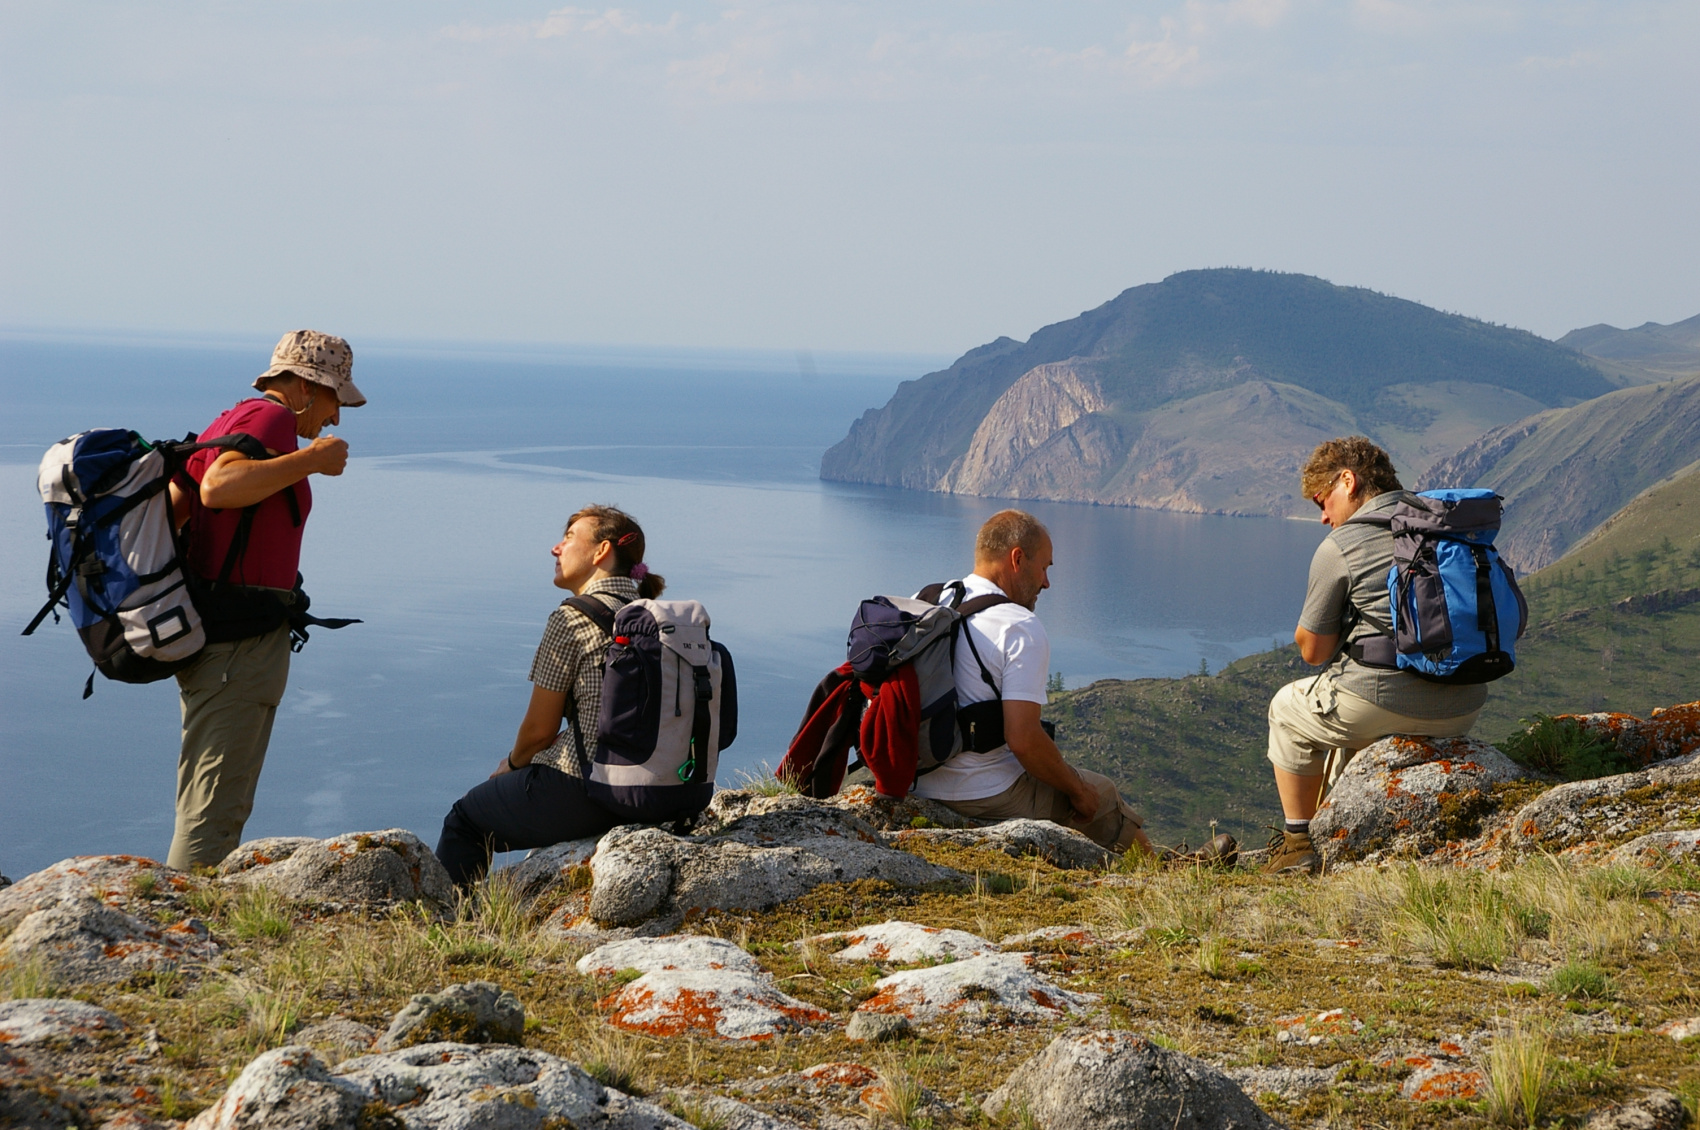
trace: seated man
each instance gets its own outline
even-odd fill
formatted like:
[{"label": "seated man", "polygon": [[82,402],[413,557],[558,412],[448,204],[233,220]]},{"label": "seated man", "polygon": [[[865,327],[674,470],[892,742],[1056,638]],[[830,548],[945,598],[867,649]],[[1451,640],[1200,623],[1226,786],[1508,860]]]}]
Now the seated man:
[{"label": "seated man", "polygon": [[963,600],[1000,593],[1011,600],[976,613],[963,622],[953,661],[959,708],[1001,699],[1004,742],[983,750],[964,749],[941,766],[918,777],[913,794],[936,800],[970,818],[992,820],[1020,818],[1044,819],[1076,829],[1110,851],[1123,852],[1134,846],[1146,854],[1154,850],[1142,830],[1142,821],[1107,777],[1068,765],[1041,723],[1049,663],[1049,644],[1045,628],[1033,610],[1040,592],[1048,587],[1053,545],[1046,529],[1032,514],[1006,509],[990,517],[977,534],[974,573],[963,580]]},{"label": "seated man", "polygon": [[1317,447],[1301,471],[1302,490],[1322,509],[1321,522],[1333,528],[1313,556],[1305,600],[1294,637],[1305,662],[1326,667],[1316,676],[1282,686],[1270,702],[1268,751],[1285,818],[1284,834],[1273,843],[1265,871],[1315,873],[1321,865],[1308,834],[1325,788],[1360,749],[1392,733],[1454,738],[1468,732],[1486,700],[1483,685],[1448,685],[1427,681],[1405,670],[1364,664],[1362,640],[1393,634],[1387,579],[1395,551],[1388,517],[1399,502],[1413,497],[1402,487],[1387,453],[1362,436],[1326,441]]}]

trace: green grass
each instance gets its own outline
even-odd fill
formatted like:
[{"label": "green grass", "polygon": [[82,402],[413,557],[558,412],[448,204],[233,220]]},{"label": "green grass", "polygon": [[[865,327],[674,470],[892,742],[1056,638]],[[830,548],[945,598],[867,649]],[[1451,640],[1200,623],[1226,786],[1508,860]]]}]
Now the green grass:
[{"label": "green grass", "polygon": [[1518,764],[1569,781],[1591,779],[1628,772],[1632,767],[1627,759],[1608,738],[1584,729],[1576,719],[1539,714],[1527,721],[1527,728],[1508,736],[1498,747]]}]

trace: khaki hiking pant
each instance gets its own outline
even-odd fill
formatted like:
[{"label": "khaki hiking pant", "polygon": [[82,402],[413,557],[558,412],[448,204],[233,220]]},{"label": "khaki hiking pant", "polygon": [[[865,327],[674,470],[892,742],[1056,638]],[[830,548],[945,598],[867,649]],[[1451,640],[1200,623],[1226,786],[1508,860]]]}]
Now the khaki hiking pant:
[{"label": "khaki hiking pant", "polygon": [[1438,737],[1458,737],[1467,734],[1479,714],[1479,710],[1448,718],[1418,718],[1389,711],[1351,693],[1337,689],[1325,679],[1309,678],[1286,684],[1273,695],[1268,711],[1268,758],[1277,768],[1299,776],[1325,776],[1324,790],[1330,789],[1359,750],[1388,735],[1399,734]]},{"label": "khaki hiking pant", "polygon": [[1003,792],[987,798],[938,801],[962,815],[979,820],[1040,819],[1075,829],[1109,851],[1124,852],[1134,843],[1135,835],[1144,821],[1120,795],[1113,781],[1103,775],[1077,768],[1082,779],[1097,791],[1100,798],[1099,815],[1085,826],[1075,821],[1068,795],[1025,773]]},{"label": "khaki hiking pant", "polygon": [[237,846],[251,811],[276,712],[286,687],[291,655],[288,625],[265,634],[234,642],[209,644],[192,664],[178,673],[182,714],[182,743],[177,779],[175,829],[167,863],[175,869],[216,865]]}]

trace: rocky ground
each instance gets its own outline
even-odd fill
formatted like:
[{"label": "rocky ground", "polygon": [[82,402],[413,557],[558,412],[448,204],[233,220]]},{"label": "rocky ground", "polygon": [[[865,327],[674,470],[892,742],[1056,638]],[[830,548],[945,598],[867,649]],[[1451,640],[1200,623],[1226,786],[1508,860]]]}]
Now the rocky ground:
[{"label": "rocky ground", "polygon": [[1700,706],[1639,719],[1601,715],[1582,720],[1633,755],[1634,772],[1571,784],[1543,778],[1479,742],[1387,739],[1356,759],[1314,826],[1331,864],[1322,878],[1261,877],[1253,851],[1233,870],[1113,861],[1075,833],[1035,821],[976,828],[927,801],[892,802],[859,788],[826,802],[752,789],[723,792],[691,837],[637,827],[538,853],[459,900],[424,844],[400,830],[247,843],[214,873],[188,875],[133,856],[72,858],[0,889],[0,1125],[115,1127],[653,1127],[1093,1127],[1683,1126],[1700,1090]]}]

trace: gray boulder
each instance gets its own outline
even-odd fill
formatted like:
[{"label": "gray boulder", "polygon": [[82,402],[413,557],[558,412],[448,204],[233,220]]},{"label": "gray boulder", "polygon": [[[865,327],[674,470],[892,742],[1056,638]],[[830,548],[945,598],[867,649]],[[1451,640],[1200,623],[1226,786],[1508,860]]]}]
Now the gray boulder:
[{"label": "gray boulder", "polygon": [[166,925],[129,914],[87,897],[69,898],[26,915],[0,944],[0,957],[16,963],[38,957],[46,963],[55,982],[72,985],[124,982],[140,974],[202,963],[219,952],[203,924],[192,918]]},{"label": "gray boulder", "polygon": [[178,911],[181,897],[194,882],[186,875],[145,857],[122,855],[73,857],[54,864],[0,890],[0,937],[17,926],[29,914],[68,901],[91,900],[130,913],[150,917],[162,906]]},{"label": "gray boulder", "polygon": [[357,1119],[371,1098],[368,1087],[333,1076],[307,1047],[295,1045],[265,1052],[248,1065],[220,1099],[188,1123],[189,1130],[357,1130]]},{"label": "gray boulder", "polygon": [[[456,897],[451,879],[428,847],[413,834],[399,828],[373,832],[351,833],[295,846],[278,862],[259,863],[268,854],[239,847],[227,860],[226,882],[261,884],[292,900],[321,905],[379,907],[401,902],[422,901],[446,908]],[[278,845],[286,842],[276,839],[262,842]]]},{"label": "gray boulder", "polygon": [[1550,852],[1590,846],[1608,847],[1664,830],[1693,828],[1700,824],[1700,798],[1690,786],[1700,781],[1700,752],[1657,764],[1641,771],[1557,785],[1523,806],[1509,821],[1508,846],[1520,852]]},{"label": "gray boulder", "polygon": [[716,825],[726,825],[749,816],[792,808],[800,802],[810,805],[836,809],[866,826],[879,831],[893,832],[919,827],[963,828],[976,826],[977,822],[961,815],[937,801],[912,795],[901,799],[883,796],[867,785],[853,785],[828,798],[812,799],[793,796],[767,796],[748,790],[723,790],[716,793],[697,830],[701,834],[713,834]]},{"label": "gray boulder", "polygon": [[0,1002],[0,1045],[21,1046],[54,1042],[87,1043],[125,1030],[126,1025],[119,1016],[99,1006],[71,999],[17,999]]},{"label": "gray boulder", "polygon": [[490,982],[479,982],[452,985],[436,993],[416,994],[396,1015],[376,1046],[378,1051],[391,1051],[426,1043],[453,1042],[467,1044],[505,1043],[517,1045],[523,1043],[525,1019],[523,1006],[515,995]]},{"label": "gray boulder", "polygon": [[805,1130],[801,1124],[776,1117],[733,1099],[703,1091],[681,1091],[668,1092],[664,1100],[670,1110],[684,1115],[696,1126],[713,1126],[723,1130]]},{"label": "gray boulder", "polygon": [[89,1115],[78,1097],[69,1093],[54,1075],[38,1073],[27,1059],[0,1043],[0,1126],[50,1130],[58,1130],[62,1127],[83,1127],[92,1124]]},{"label": "gray boulder", "polygon": [[576,1066],[548,1053],[500,1045],[476,1046],[441,1043],[351,1060],[338,1067],[338,1078],[392,1109],[410,1130],[543,1130],[547,1127],[571,1126],[579,1130],[691,1130],[689,1124],[657,1107],[601,1085]]},{"label": "gray boulder", "polygon": [[1311,823],[1311,836],[1328,865],[1368,859],[1449,857],[1466,851],[1481,833],[1483,823],[1498,812],[1493,787],[1526,777],[1525,771],[1491,745],[1470,738],[1440,739],[1399,735],[1385,738],[1361,750],[1346,767]]},{"label": "gray boulder", "polygon": [[914,1029],[908,1018],[901,1014],[858,1012],[853,1013],[845,1029],[845,1037],[851,1041],[877,1043],[888,1041],[908,1034]]},{"label": "gray boulder", "polygon": [[992,1117],[1017,1117],[1024,1110],[1046,1130],[1267,1130],[1281,1126],[1254,1104],[1236,1084],[1216,1068],[1200,1060],[1162,1048],[1129,1032],[1073,1030],[1055,1039],[1041,1053],[1020,1066],[982,1105]]},{"label": "gray boulder", "polygon": [[1611,851],[1607,857],[1607,863],[1638,863],[1648,866],[1656,866],[1669,860],[1700,855],[1700,828],[1645,834]]},{"label": "gray boulder", "polygon": [[673,923],[692,910],[768,910],[826,883],[876,879],[909,888],[963,880],[963,875],[887,845],[887,835],[845,809],[794,796],[781,796],[745,803],[731,819],[715,818],[703,833],[681,838],[653,827],[625,826],[606,833],[590,863],[593,882],[588,914],[598,923],[619,927],[659,920]]},{"label": "gray boulder", "polygon": [[522,898],[529,902],[537,900],[558,890],[573,890],[581,881],[582,869],[595,853],[599,841],[596,837],[565,842],[532,852],[523,861],[496,870],[494,877],[511,882]]},{"label": "gray boulder", "polygon": [[284,861],[301,848],[321,842],[312,837],[266,837],[242,843],[219,863],[217,873],[223,877]]},{"label": "gray boulder", "polygon": [[1113,863],[1118,857],[1075,830],[1050,821],[1033,819],[1014,819],[986,826],[960,829],[930,828],[900,832],[897,838],[899,845],[914,842],[943,842],[989,848],[1017,858],[1037,856],[1057,867],[1067,869],[1098,869]]},{"label": "gray boulder", "polygon": [[1586,1130],[1680,1130],[1689,1125],[1691,1121],[1681,1100],[1677,1095],[1664,1091],[1654,1091],[1635,1100],[1597,1112],[1588,1121]]},{"label": "gray boulder", "polygon": [[312,1048],[316,1051],[329,1051],[337,1060],[372,1051],[380,1033],[374,1028],[346,1018],[334,1017],[303,1027],[293,1034],[295,1042]]}]

